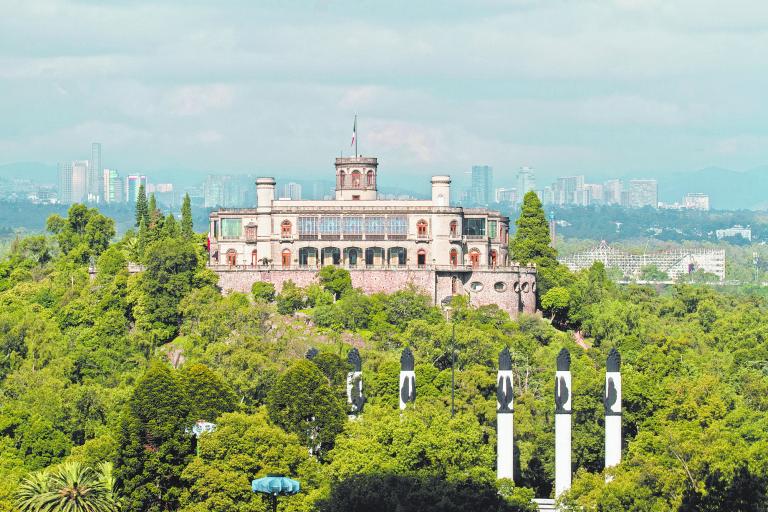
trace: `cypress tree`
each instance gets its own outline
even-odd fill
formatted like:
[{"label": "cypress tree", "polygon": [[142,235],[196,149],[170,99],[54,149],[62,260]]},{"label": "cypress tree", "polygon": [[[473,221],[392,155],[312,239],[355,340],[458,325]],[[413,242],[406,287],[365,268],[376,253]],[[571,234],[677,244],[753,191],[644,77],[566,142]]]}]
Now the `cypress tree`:
[{"label": "cypress tree", "polygon": [[141,184],[138,191],[136,204],[135,217],[135,223],[136,227],[140,226],[142,219],[147,226],[149,223],[149,212],[146,195],[145,186]]},{"label": "cypress tree", "polygon": [[556,264],[556,250],[550,246],[550,236],[548,223],[541,203],[535,192],[530,191],[525,194],[520,215],[516,222],[517,230],[514,237],[510,242],[510,250],[513,260],[521,264],[535,263],[540,266],[552,266]]},{"label": "cypress tree", "polygon": [[186,193],[184,197],[182,206],[181,211],[181,234],[186,240],[194,234],[193,227],[193,223],[191,205],[191,201],[188,193]]}]

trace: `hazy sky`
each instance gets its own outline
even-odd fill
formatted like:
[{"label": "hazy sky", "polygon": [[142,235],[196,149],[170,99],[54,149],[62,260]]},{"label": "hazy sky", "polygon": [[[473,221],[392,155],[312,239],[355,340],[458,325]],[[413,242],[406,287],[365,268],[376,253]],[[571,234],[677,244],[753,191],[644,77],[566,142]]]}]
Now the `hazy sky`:
[{"label": "hazy sky", "polygon": [[493,165],[499,182],[526,164],[543,174],[652,175],[717,165],[740,170],[768,164],[768,0],[657,0],[533,1],[456,0],[254,1],[105,1],[0,0],[0,163],[23,161],[51,162],[88,157],[92,140],[104,143],[104,164],[123,170],[181,169],[285,174],[308,170],[327,175],[340,151],[348,153],[353,116],[359,114],[360,152],[380,157],[381,172],[400,177],[467,170],[474,162]]}]

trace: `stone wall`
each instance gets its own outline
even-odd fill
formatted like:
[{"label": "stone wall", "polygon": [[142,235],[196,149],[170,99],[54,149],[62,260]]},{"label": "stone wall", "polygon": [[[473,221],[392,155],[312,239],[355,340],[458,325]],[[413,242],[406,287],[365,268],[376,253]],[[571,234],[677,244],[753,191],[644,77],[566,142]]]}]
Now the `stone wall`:
[{"label": "stone wall", "polygon": [[[535,312],[536,280],[535,269],[527,267],[504,269],[464,271],[447,271],[428,269],[349,269],[353,286],[369,294],[380,292],[390,293],[413,285],[431,297],[435,305],[445,298],[454,295],[469,295],[472,304],[476,306],[494,304],[515,316],[522,311],[530,313]],[[216,268],[219,279],[219,285],[225,293],[235,291],[249,294],[253,282],[259,281],[272,282],[279,293],[286,281],[291,280],[299,286],[304,287],[317,281],[317,269],[270,269]]]}]

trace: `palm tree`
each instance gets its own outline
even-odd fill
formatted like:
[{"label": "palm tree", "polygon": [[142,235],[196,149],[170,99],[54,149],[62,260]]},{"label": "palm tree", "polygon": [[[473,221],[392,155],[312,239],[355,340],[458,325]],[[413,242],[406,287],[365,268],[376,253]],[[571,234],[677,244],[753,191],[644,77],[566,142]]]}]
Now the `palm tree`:
[{"label": "palm tree", "polygon": [[20,484],[16,496],[16,504],[20,512],[119,512],[119,503],[114,492],[114,479],[112,475],[112,465],[108,463],[100,464],[97,471],[78,462],[67,462],[53,468],[31,474]]}]

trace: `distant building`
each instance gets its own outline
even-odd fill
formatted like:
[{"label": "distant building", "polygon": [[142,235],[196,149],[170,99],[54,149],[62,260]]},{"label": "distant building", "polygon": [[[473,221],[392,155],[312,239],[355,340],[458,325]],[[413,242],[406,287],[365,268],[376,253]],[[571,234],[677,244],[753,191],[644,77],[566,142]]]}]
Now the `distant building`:
[{"label": "distant building", "polygon": [[92,155],[89,163],[87,183],[87,197],[89,202],[98,203],[104,197],[101,154],[101,143],[92,143]]},{"label": "distant building", "polygon": [[281,199],[286,199],[293,200],[297,201],[302,199],[302,187],[300,184],[293,182],[288,182],[282,186],[281,191]]},{"label": "distant building", "polygon": [[629,181],[627,206],[631,208],[642,208],[646,206],[650,206],[654,208],[658,208],[658,192],[657,181],[652,179],[637,179]]},{"label": "distant building", "polygon": [[623,187],[621,181],[617,179],[605,181],[603,187],[603,203],[609,205],[622,205],[622,193]]},{"label": "distant building", "polygon": [[716,230],[715,233],[718,240],[724,238],[736,237],[739,236],[749,241],[753,240],[752,239],[752,232],[750,226],[745,227],[740,225],[735,225],[729,228]]},{"label": "distant building", "polygon": [[710,204],[709,195],[702,193],[689,193],[684,196],[683,203],[684,208],[688,209],[692,209],[706,211],[710,210]]},{"label": "distant building", "polygon": [[495,191],[495,203],[510,203],[512,204],[518,202],[517,191],[515,188],[496,188]]},{"label": "distant building", "polygon": [[68,204],[81,203],[87,201],[87,185],[89,166],[87,161],[75,161],[67,163],[60,163],[58,167],[59,195],[59,202],[63,204]]},{"label": "distant building", "polygon": [[118,171],[114,169],[104,169],[102,175],[103,183],[102,187],[103,191],[103,199],[105,203],[111,204],[125,202],[123,182],[119,175]]},{"label": "distant building", "polygon": [[157,184],[147,184],[147,193],[173,193],[174,188],[172,183],[161,183]]},{"label": "distant building", "polygon": [[604,204],[604,186],[600,184],[596,184],[584,183],[584,190],[588,192],[589,198],[589,202],[585,205],[594,204]]},{"label": "distant building", "polygon": [[147,183],[147,177],[143,175],[129,175],[126,179],[126,185],[124,190],[126,202],[130,204],[135,204],[137,200],[140,186],[144,185],[146,191]]},{"label": "distant building", "polygon": [[518,197],[521,202],[526,193],[536,189],[536,182],[534,172],[532,168],[526,166],[521,168],[517,176],[517,189]]},{"label": "distant building", "polygon": [[478,204],[485,205],[491,204],[494,200],[493,193],[493,171],[491,166],[473,166],[471,176],[471,197],[472,201]]}]

